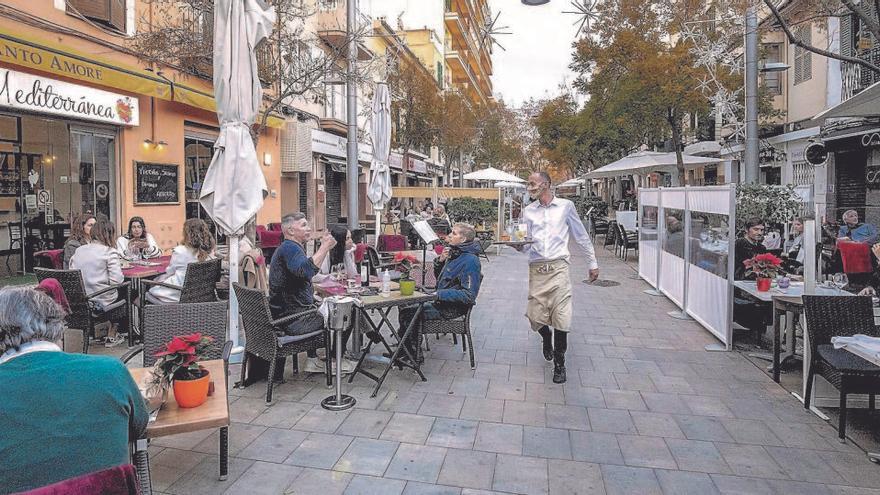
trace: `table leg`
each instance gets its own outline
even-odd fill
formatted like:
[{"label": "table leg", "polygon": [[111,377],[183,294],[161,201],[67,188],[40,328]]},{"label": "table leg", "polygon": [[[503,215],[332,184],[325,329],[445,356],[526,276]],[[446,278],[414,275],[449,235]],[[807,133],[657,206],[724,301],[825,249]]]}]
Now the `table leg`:
[{"label": "table leg", "polygon": [[219,480],[224,482],[227,478],[228,472],[228,427],[220,427],[219,458]]},{"label": "table leg", "polygon": [[782,312],[777,309],[774,304],[773,313],[773,359],[772,363],[773,379],[778,384],[780,380],[780,368],[779,364],[780,354],[780,319]]},{"label": "table leg", "polygon": [[390,370],[398,361],[403,350],[410,359],[411,365],[406,366],[415,370],[420,377],[422,381],[427,381],[418,364],[415,357],[410,352],[405,344],[412,333],[417,327],[417,324],[423,310],[424,303],[420,303],[418,306],[414,315],[400,339],[397,350],[392,354],[391,361],[386,367],[379,379],[371,397],[375,397]]}]

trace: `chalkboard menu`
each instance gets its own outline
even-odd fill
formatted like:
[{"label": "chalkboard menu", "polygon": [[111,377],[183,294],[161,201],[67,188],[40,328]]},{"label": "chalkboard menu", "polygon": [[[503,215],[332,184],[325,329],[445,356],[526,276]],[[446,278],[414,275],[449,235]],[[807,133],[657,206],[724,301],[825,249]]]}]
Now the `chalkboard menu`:
[{"label": "chalkboard menu", "polygon": [[179,193],[179,166],[175,164],[165,164],[135,161],[135,204],[176,204],[180,202]]}]

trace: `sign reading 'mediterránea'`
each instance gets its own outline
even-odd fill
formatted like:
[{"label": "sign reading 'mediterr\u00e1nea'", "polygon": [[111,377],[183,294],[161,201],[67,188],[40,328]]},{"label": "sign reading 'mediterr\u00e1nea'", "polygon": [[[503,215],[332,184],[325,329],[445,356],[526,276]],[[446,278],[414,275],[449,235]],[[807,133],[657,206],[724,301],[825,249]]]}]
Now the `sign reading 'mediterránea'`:
[{"label": "sign reading 'mediterr\u00e1nea'", "polygon": [[136,127],[139,123],[138,102],[136,98],[78,85],[0,68],[0,107],[9,107],[23,110],[64,116],[74,118]]}]

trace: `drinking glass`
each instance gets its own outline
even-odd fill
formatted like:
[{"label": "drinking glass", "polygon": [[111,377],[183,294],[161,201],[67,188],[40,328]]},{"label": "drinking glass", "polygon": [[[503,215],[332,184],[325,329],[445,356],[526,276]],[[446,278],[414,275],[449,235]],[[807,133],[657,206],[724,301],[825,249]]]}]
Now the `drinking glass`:
[{"label": "drinking glass", "polygon": [[844,287],[846,287],[849,283],[847,275],[844,273],[836,273],[832,275],[832,284],[837,287],[839,291],[842,291]]}]

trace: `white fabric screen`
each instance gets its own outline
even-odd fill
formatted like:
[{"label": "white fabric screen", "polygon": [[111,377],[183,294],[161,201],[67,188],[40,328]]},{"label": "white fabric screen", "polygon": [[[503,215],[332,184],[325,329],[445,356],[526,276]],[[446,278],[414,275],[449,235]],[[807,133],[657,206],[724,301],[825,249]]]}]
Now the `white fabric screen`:
[{"label": "white fabric screen", "polygon": [[670,298],[677,306],[682,307],[684,295],[684,273],[685,265],[684,260],[665,251],[661,251],[660,290]]},{"label": "white fabric screen", "polygon": [[659,201],[660,197],[658,189],[639,189],[639,211],[640,224],[639,233],[639,273],[640,277],[656,288],[657,284],[658,258],[658,237]]}]

